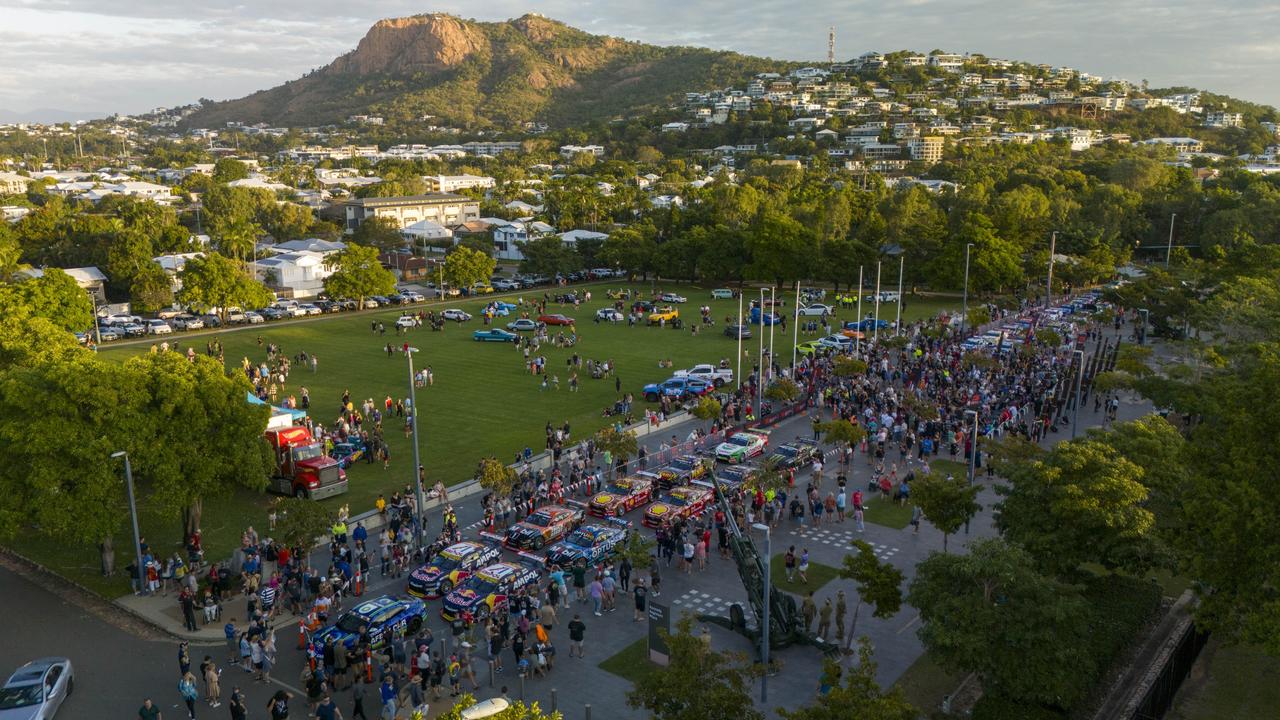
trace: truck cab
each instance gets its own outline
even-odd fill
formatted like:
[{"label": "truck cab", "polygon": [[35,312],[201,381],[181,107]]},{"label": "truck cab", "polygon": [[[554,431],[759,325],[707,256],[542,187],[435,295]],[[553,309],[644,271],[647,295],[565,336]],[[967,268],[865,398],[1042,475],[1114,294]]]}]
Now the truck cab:
[{"label": "truck cab", "polygon": [[294,426],[286,428],[266,430],[266,437],[275,455],[276,470],[272,478],[270,487],[273,492],[318,500],[345,493],[348,488],[347,476],[339,461],[325,454],[323,444],[315,440],[306,427]]}]

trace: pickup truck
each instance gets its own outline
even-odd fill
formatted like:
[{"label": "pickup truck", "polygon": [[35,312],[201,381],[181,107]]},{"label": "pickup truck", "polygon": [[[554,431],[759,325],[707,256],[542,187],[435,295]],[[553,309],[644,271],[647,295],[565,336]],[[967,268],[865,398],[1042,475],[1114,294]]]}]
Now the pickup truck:
[{"label": "pickup truck", "polygon": [[733,382],[733,369],[722,369],[710,363],[706,363],[693,366],[685,370],[679,370],[672,374],[676,378],[686,377],[698,379],[711,384],[717,388]]}]

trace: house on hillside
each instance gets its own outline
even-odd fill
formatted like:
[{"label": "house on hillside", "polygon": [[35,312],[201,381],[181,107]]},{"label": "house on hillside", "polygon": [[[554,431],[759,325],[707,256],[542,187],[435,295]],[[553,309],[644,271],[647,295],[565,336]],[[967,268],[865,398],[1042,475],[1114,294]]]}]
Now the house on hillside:
[{"label": "house on hillside", "polygon": [[280,296],[298,299],[313,298],[323,292],[323,280],[334,272],[326,264],[325,254],[305,250],[301,251],[285,252],[255,260],[251,265],[257,278]]},{"label": "house on hillside", "polygon": [[416,248],[425,249],[434,247],[442,241],[452,242],[454,238],[454,232],[445,226],[430,220],[423,220],[408,226],[401,230],[401,235]]},{"label": "house on hillside", "polygon": [[525,258],[519,247],[528,241],[556,233],[554,227],[539,221],[526,222],[520,221],[513,221],[497,225],[493,229],[493,235],[496,258],[502,260],[521,260]]},{"label": "house on hillside", "polygon": [[[62,268],[62,270],[76,282],[79,287],[87,291],[95,299],[96,303],[106,304],[105,285],[107,278],[103,272],[95,266],[73,268]],[[18,271],[18,274],[33,278],[38,278],[44,276],[44,270],[37,268],[29,268]]]},{"label": "house on hillside", "polygon": [[401,229],[423,220],[430,220],[448,227],[479,219],[479,202],[461,195],[446,193],[430,193],[414,196],[356,198],[344,202],[345,218],[345,232],[352,233],[367,219],[374,217],[387,219]]}]

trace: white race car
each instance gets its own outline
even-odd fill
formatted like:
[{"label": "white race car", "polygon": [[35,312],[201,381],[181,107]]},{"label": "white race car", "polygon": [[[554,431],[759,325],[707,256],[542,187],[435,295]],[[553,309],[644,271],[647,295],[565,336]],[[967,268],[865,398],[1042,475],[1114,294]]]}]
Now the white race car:
[{"label": "white race car", "polygon": [[733,435],[717,446],[715,452],[717,460],[735,464],[762,455],[765,450],[768,439],[768,434],[760,431],[743,431]]}]

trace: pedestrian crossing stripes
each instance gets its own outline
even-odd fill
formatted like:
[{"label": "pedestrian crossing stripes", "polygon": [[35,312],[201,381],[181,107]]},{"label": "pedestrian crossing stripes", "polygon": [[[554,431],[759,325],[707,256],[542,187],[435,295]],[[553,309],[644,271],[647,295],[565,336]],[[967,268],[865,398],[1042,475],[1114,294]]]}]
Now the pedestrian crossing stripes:
[{"label": "pedestrian crossing stripes", "polygon": [[743,604],[746,612],[750,615],[750,610],[745,607],[745,600],[727,600],[711,594],[697,590],[690,590],[673,600],[672,604],[681,608],[692,611],[698,614],[719,615],[728,618],[730,612],[729,607],[735,603]]},{"label": "pedestrian crossing stripes", "polygon": [[[850,530],[839,530],[823,528],[807,529],[802,532],[798,530],[790,530],[789,534],[798,538],[803,538],[806,543],[821,544],[844,548],[848,548],[854,539],[862,539],[861,534]],[[898,548],[878,543],[867,541],[881,560],[890,560],[899,552]]]}]

